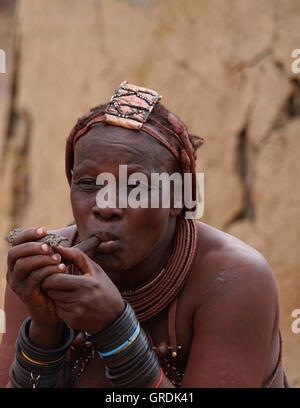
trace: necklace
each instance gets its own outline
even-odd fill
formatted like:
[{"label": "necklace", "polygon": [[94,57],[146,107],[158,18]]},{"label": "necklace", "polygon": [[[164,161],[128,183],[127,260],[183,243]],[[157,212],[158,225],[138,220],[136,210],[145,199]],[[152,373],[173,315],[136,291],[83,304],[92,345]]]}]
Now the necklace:
[{"label": "necklace", "polygon": [[177,220],[174,238],[174,243],[171,255],[163,269],[149,282],[143,286],[131,291],[121,291],[122,297],[130,303],[134,310],[140,323],[148,320],[156,315],[172,302],[172,301],[178,294],[182,288],[190,272],[192,263],[194,259],[196,248],[196,225],[194,220],[187,219],[183,216],[179,216]]}]

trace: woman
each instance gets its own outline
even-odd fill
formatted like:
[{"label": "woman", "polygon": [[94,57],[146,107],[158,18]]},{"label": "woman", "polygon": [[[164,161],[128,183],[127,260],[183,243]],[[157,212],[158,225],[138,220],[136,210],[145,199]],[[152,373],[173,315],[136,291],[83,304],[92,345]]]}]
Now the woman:
[{"label": "woman", "polygon": [[[119,86],[108,104],[98,106],[78,121],[67,140],[66,155],[66,172],[70,186],[74,225],[55,231],[69,239],[52,248],[37,241],[46,234],[45,227],[27,229],[15,239],[8,255],[8,263],[6,300],[7,330],[1,346],[1,386],[16,387],[241,387],[283,387],[288,386],[281,364],[281,346],[277,287],[272,273],[265,259],[259,252],[232,236],[186,216],[188,209],[185,202],[174,199],[175,190],[171,189],[170,206],[163,206],[161,196],[158,207],[120,205],[120,197],[129,197],[135,185],[131,183],[126,184],[127,195],[118,190],[118,205],[104,205],[99,198],[100,186],[98,175],[110,174],[120,186],[120,166],[127,166],[128,176],[139,173],[149,182],[153,173],[191,174],[190,198],[196,199],[195,151],[204,139],[190,135],[179,118],[164,108],[157,93],[125,82]],[[96,238],[96,245],[83,251],[74,246]],[[150,184],[147,190],[148,203],[154,187]]]}]

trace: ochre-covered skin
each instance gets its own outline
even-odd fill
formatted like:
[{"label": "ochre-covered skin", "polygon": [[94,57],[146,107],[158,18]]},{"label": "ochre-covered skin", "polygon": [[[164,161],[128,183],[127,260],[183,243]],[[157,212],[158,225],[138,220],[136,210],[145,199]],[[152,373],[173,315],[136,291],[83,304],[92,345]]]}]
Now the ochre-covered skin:
[{"label": "ochre-covered skin", "polygon": [[[126,164],[134,171],[140,171],[146,174],[165,171],[172,172],[178,170],[177,163],[171,153],[148,135],[138,131],[98,124],[76,143],[74,168],[71,189],[71,202],[76,225],[53,231],[70,239],[54,249],[61,257],[55,261],[46,252],[42,252],[41,243],[33,242],[39,237],[34,229],[26,230],[13,244],[8,256],[8,286],[6,291],[5,308],[7,319],[7,333],[3,337],[0,352],[0,385],[4,387],[9,382],[8,375],[9,367],[14,358],[14,345],[20,325],[28,314],[32,316],[31,340],[42,347],[55,347],[59,342],[61,330],[61,319],[76,330],[96,333],[114,321],[120,314],[123,306],[120,291],[138,286],[152,279],[162,268],[171,252],[177,217],[181,211],[176,208],[137,208],[98,208],[95,199],[97,191],[94,181],[100,172],[110,172],[117,177],[119,164]],[[173,361],[174,366],[185,374],[181,387],[259,387],[268,385],[276,369],[280,354],[279,313],[277,287],[272,273],[265,259],[259,252],[232,236],[203,223],[197,222],[197,242],[195,259],[187,281],[177,298],[176,329],[177,342],[181,347]],[[105,253],[94,249],[88,256],[78,249],[63,247],[70,246],[77,228],[81,241],[92,235],[98,228],[119,240],[115,252]],[[97,356],[88,363],[85,370],[75,383],[73,387],[110,387],[102,360]],[[157,345],[164,341],[169,344],[167,308],[147,322],[153,341]],[[65,261],[77,265],[83,276],[71,276],[57,266]],[[271,387],[284,387],[284,375],[280,365]],[[160,387],[173,387],[165,375]]]}]

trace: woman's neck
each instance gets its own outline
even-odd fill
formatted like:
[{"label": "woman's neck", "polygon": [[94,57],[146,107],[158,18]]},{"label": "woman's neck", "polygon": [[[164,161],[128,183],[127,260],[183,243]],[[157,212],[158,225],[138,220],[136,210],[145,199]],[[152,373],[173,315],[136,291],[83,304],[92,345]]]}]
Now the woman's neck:
[{"label": "woman's neck", "polygon": [[166,231],[149,255],[141,262],[128,270],[119,274],[114,274],[114,282],[120,291],[133,290],[149,282],[159,273],[170,257],[172,252],[173,242],[176,226],[176,217],[172,217],[169,221]]}]

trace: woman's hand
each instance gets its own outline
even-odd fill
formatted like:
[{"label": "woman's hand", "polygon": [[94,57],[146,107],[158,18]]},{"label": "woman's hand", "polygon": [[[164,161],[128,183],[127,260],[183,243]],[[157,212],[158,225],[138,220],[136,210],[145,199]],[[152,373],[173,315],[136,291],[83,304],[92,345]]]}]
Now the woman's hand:
[{"label": "woman's hand", "polygon": [[41,286],[44,279],[50,275],[56,274],[62,272],[60,264],[61,256],[58,254],[54,254],[50,246],[36,241],[46,235],[45,227],[26,229],[17,237],[12,241],[12,248],[8,251],[7,264],[8,268],[6,277],[7,281],[11,288],[20,298],[27,308],[32,319],[29,336],[39,346],[47,348],[55,347],[60,341],[62,323],[55,310],[52,300],[42,291]]},{"label": "woman's hand", "polygon": [[56,252],[60,253],[62,259],[77,266],[82,275],[53,274],[44,280],[42,286],[46,293],[54,301],[56,314],[66,322],[69,327],[79,331],[86,331],[92,334],[99,332],[109,325],[119,317],[124,309],[124,304],[120,292],[100,266],[92,260],[83,252],[77,248],[67,248],[60,246],[54,246]]}]

